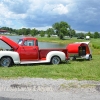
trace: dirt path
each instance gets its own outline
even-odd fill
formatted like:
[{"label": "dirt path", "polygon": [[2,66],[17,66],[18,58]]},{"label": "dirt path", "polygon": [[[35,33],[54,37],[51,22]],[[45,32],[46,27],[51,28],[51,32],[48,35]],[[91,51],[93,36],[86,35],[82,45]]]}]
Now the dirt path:
[{"label": "dirt path", "polygon": [[36,78],[19,78],[17,79],[0,79],[0,100],[100,100],[100,81],[86,81],[70,80],[59,79],[57,80],[50,79]]}]

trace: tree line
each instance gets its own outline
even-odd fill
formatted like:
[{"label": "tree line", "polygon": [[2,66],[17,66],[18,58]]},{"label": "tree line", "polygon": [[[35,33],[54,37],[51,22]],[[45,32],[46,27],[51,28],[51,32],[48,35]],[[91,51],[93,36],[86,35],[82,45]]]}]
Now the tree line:
[{"label": "tree line", "polygon": [[76,33],[76,31],[70,27],[70,26],[67,22],[61,21],[62,22],[57,22],[52,25],[52,28],[48,28],[48,29],[44,31],[45,30],[38,30],[34,28],[35,29],[25,28],[19,29],[15,29],[7,27],[1,27],[0,29],[6,30],[11,34],[22,35],[26,35],[37,36],[38,35],[42,37],[47,36],[47,37],[51,37],[53,35],[57,35],[60,39],[64,39],[65,36],[68,36],[69,38],[76,37],[81,37],[90,36],[90,38],[100,38],[100,33],[98,32],[91,33],[90,31],[86,33],[80,32],[81,33]]}]

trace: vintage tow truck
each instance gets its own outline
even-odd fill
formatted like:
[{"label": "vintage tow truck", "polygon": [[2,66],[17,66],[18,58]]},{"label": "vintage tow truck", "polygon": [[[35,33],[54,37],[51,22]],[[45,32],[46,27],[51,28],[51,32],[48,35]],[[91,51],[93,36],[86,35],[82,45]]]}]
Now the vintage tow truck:
[{"label": "vintage tow truck", "polygon": [[11,47],[11,49],[1,50],[0,51],[0,66],[7,67],[12,66],[14,64],[25,64],[40,63],[47,63],[58,64],[62,61],[68,61],[69,59],[68,52],[66,48],[65,49],[61,49],[57,48],[56,50],[56,48],[52,49],[39,49],[38,42],[37,38],[33,37],[24,37],[20,39],[19,40],[17,44],[15,41],[14,41],[5,36],[0,36],[0,40],[1,40]]}]

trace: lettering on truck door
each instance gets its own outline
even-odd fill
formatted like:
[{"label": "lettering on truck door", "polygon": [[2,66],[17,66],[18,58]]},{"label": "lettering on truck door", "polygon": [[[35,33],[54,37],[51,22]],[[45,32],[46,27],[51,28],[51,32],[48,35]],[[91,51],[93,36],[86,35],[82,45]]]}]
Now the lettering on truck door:
[{"label": "lettering on truck door", "polygon": [[21,61],[27,61],[38,60],[39,55],[37,54],[39,54],[38,51],[38,46],[35,46],[35,41],[33,40],[26,40],[25,42],[24,40],[23,46],[21,48],[21,55],[20,53],[21,57]]}]

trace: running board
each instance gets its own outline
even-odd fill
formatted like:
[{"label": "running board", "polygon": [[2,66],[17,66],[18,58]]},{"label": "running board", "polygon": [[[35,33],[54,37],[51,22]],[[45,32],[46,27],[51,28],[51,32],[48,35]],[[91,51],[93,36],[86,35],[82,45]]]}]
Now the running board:
[{"label": "running board", "polygon": [[26,64],[39,63],[50,63],[48,61],[44,60],[39,60],[35,61],[21,61],[20,64]]}]

